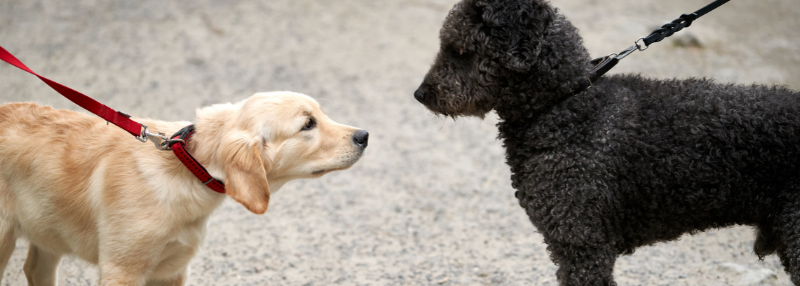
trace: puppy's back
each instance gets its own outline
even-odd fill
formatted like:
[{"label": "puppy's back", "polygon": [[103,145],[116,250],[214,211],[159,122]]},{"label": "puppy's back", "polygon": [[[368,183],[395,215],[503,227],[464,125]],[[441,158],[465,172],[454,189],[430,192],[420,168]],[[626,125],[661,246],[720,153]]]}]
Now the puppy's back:
[{"label": "puppy's back", "polygon": [[[44,247],[53,252],[72,253],[77,246],[62,238],[66,236],[92,240],[96,228],[89,191],[93,173],[100,164],[112,154],[108,142],[98,142],[98,128],[106,129],[102,119],[72,111],[56,109],[31,103],[11,103],[0,105],[0,204],[4,209],[0,214],[0,218],[17,226],[17,235],[27,238],[37,245]],[[116,127],[110,124],[107,129],[111,132]]]}]

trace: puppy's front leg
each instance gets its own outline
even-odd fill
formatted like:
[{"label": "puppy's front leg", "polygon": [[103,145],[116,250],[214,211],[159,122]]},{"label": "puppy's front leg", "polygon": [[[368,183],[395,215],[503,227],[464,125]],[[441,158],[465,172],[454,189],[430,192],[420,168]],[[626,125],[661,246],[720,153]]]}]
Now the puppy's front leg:
[{"label": "puppy's front leg", "polygon": [[11,224],[4,221],[0,220],[0,282],[2,282],[2,278],[6,267],[9,260],[15,248],[16,244],[16,238],[13,226]]},{"label": "puppy's front leg", "polygon": [[147,282],[146,286],[180,286],[184,285],[185,280],[188,275],[188,267],[182,270],[178,275],[169,279],[163,280],[152,280]]},{"label": "puppy's front leg", "polygon": [[127,265],[124,263],[106,262],[102,262],[99,264],[100,270],[100,285],[105,286],[121,286],[123,285],[140,286],[145,284],[144,269],[131,265]]},{"label": "puppy's front leg", "polygon": [[57,269],[61,259],[61,254],[54,254],[43,250],[35,245],[31,244],[29,247],[29,252],[23,267],[29,286],[53,286],[57,285]]},{"label": "puppy's front leg", "polygon": [[112,242],[105,242],[101,241],[99,266],[100,270],[100,284],[103,286],[140,286],[145,285],[147,278],[152,271],[158,256],[158,252],[164,248],[152,242],[160,239],[154,238],[149,241],[140,237],[136,237],[135,239],[127,240],[116,239]]},{"label": "puppy's front leg", "polygon": [[100,284],[104,286],[131,285],[141,286],[145,284],[150,276],[156,268],[163,255],[165,247],[166,234],[153,229],[154,224],[128,219],[135,216],[129,215],[116,220],[108,220],[112,226],[101,231],[99,260],[98,265],[100,269]]},{"label": "puppy's front leg", "polygon": [[163,247],[158,247],[155,245],[150,245],[149,247],[145,247],[146,251],[131,251],[132,247],[121,247],[120,249],[130,250],[125,253],[119,252],[115,259],[101,259],[100,266],[101,285],[105,286],[116,285],[178,286],[183,285],[188,272],[186,267],[174,276],[169,278],[156,280],[147,280],[157,268],[159,254],[163,252]]},{"label": "puppy's front leg", "polygon": [[122,285],[129,286],[140,286],[145,285],[148,274],[153,268],[159,252],[162,248],[156,243],[161,240],[158,236],[146,231],[134,228],[124,229],[119,226],[131,226],[133,222],[115,223],[113,228],[100,235],[99,259],[98,264],[100,272],[100,286],[118,286]]}]

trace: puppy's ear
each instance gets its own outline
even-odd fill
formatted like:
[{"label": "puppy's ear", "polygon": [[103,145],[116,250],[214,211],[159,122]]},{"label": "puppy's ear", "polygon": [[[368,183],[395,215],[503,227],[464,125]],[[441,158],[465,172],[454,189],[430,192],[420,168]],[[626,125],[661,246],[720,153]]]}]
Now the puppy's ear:
[{"label": "puppy's ear", "polygon": [[262,214],[267,210],[270,197],[270,192],[266,174],[269,167],[269,161],[265,162],[262,156],[262,142],[257,138],[248,138],[244,133],[228,137],[222,141],[222,158],[224,162],[226,193],[232,198],[244,206],[253,213]]},{"label": "puppy's ear", "polygon": [[547,30],[556,18],[556,11],[545,1],[533,0],[535,1],[522,0],[518,1],[502,1],[487,3],[483,10],[483,21],[490,29],[491,43],[495,45],[495,49],[501,52],[500,63],[505,67],[514,72],[527,73],[537,63],[539,54],[542,50],[542,43],[548,39],[544,38]]}]

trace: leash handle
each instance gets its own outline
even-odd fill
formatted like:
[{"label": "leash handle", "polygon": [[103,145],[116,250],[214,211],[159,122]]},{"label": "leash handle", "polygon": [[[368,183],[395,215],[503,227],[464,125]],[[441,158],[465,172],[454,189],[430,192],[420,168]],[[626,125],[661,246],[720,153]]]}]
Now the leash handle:
[{"label": "leash handle", "polygon": [[696,14],[698,18],[702,16],[728,2],[730,1],[728,0],[718,0],[700,9],[693,14]]},{"label": "leash handle", "polygon": [[691,14],[683,14],[677,19],[664,25],[647,36],[637,39],[632,46],[618,53],[613,53],[607,56],[595,59],[591,61],[594,66],[586,80],[582,80],[577,88],[573,90],[573,95],[578,94],[588,89],[599,79],[612,68],[621,60],[637,50],[642,51],[646,50],[652,43],[658,42],[691,25],[693,21],[731,0],[717,0]]},{"label": "leash handle", "polygon": [[26,66],[9,52],[0,45],[0,59],[16,67],[36,76],[56,91],[68,99],[76,104],[121,128],[138,138],[143,137],[144,131],[142,124],[128,118],[128,115],[114,110],[81,93],[70,88],[39,75]]},{"label": "leash handle", "polygon": [[[685,27],[689,27],[694,20],[708,13],[729,1],[730,0],[717,0],[691,14],[683,14],[677,19],[664,25],[647,36],[642,39],[644,44],[644,49],[651,44],[662,40],[681,30]],[[643,50],[641,46],[639,50]]]}]

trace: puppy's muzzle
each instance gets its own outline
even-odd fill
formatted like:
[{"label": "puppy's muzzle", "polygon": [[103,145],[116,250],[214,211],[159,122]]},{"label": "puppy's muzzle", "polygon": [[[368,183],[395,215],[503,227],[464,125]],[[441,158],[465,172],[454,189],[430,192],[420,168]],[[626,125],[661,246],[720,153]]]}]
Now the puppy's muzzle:
[{"label": "puppy's muzzle", "polygon": [[354,134],[352,138],[353,143],[358,147],[363,148],[361,149],[366,148],[368,144],[369,134],[367,131],[363,130],[359,130],[354,133]]}]

